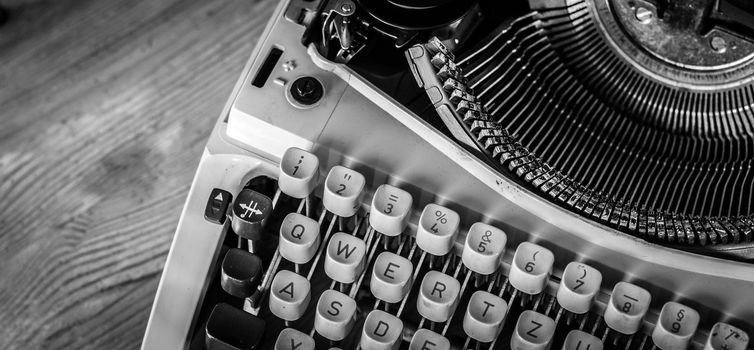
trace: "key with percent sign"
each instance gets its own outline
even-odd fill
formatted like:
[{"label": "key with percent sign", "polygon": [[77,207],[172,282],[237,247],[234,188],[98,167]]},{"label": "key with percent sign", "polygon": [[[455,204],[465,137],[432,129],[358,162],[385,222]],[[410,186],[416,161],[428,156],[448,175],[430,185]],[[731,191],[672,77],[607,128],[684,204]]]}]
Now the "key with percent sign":
[{"label": "key with percent sign", "polygon": [[420,217],[416,241],[417,245],[423,250],[428,253],[437,256],[444,256],[450,252],[457,236],[460,219],[459,215],[454,211],[445,207],[435,204],[428,204],[424,209]]}]

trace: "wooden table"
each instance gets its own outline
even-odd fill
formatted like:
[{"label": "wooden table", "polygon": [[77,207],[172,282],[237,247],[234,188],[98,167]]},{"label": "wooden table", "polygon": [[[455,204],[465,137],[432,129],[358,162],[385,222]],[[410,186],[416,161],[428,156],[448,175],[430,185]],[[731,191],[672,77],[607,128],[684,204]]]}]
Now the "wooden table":
[{"label": "wooden table", "polygon": [[8,10],[9,20],[0,30],[0,349],[138,349],[172,236],[206,139],[275,5],[275,1],[80,0],[42,1],[18,0],[1,2]]}]

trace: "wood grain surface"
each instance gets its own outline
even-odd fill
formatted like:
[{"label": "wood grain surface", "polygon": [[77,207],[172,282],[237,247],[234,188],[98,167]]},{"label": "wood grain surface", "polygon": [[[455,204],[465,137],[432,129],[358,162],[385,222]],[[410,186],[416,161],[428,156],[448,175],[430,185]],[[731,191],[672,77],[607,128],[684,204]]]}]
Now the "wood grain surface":
[{"label": "wood grain surface", "polygon": [[10,17],[0,29],[0,263],[0,349],[138,349],[171,239],[206,139],[275,5],[274,1],[229,0],[205,1],[149,0],[0,0]]}]

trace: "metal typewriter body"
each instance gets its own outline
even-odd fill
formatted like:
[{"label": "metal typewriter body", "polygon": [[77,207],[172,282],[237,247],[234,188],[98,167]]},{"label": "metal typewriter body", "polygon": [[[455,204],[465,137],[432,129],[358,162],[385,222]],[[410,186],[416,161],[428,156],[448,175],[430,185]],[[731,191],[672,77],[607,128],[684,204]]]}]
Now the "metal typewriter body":
[{"label": "metal typewriter body", "polygon": [[[174,349],[191,347],[193,332],[199,325],[198,315],[221,258],[221,246],[229,229],[229,222],[220,225],[206,221],[202,215],[212,188],[222,188],[235,195],[252,179],[261,176],[277,179],[279,163],[285,151],[292,146],[307,150],[318,156],[323,177],[332,166],[343,165],[366,176],[366,192],[361,211],[367,213],[372,193],[379,185],[387,183],[408,191],[413,197],[413,213],[404,235],[415,235],[417,218],[426,204],[437,203],[454,210],[461,215],[461,231],[455,244],[455,253],[461,255],[465,234],[471,224],[482,221],[500,228],[507,234],[508,240],[499,272],[508,275],[515,248],[522,242],[534,242],[552,251],[555,257],[553,273],[547,287],[547,294],[554,295],[564,268],[571,261],[583,262],[600,270],[603,276],[602,289],[591,308],[597,313],[603,313],[613,285],[624,280],[640,286],[652,293],[652,305],[643,322],[643,331],[650,332],[657,320],[660,307],[667,301],[679,301],[695,307],[703,317],[691,347],[701,348],[712,324],[719,321],[730,322],[754,335],[754,265],[694,254],[653,244],[583,218],[545,200],[529,190],[505,177],[444,134],[440,133],[343,64],[330,62],[299,42],[305,28],[285,17],[305,2],[283,0],[277,8],[211,134],[181,216],[160,283],[142,347],[146,349]],[[316,77],[324,86],[324,96],[318,105],[309,109],[295,108],[285,97],[286,84],[303,75]],[[252,81],[273,47],[282,50],[282,55],[263,87],[252,86]],[[265,345],[271,347],[275,334],[267,336]],[[321,182],[314,194],[322,196]],[[457,313],[462,313],[466,307],[460,304]],[[312,295],[312,305],[319,295]]]}]

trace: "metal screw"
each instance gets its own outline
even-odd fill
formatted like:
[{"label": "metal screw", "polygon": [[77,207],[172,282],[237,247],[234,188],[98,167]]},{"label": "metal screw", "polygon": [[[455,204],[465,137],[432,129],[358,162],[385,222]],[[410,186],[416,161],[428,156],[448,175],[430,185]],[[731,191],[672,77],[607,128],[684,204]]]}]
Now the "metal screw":
[{"label": "metal screw", "polygon": [[345,3],[341,5],[341,10],[346,13],[350,13],[353,9],[352,5],[349,3]]},{"label": "metal screw", "polygon": [[642,23],[646,24],[650,22],[652,19],[654,15],[652,11],[646,8],[642,7],[638,7],[635,11],[635,18]]},{"label": "metal screw", "polygon": [[728,46],[726,40],[721,37],[717,36],[713,36],[710,40],[710,44],[713,50],[714,50],[719,53],[723,53],[727,50]]},{"label": "metal screw", "polygon": [[288,72],[296,68],[296,63],[294,60],[290,60],[283,63],[282,67],[284,71]]}]

